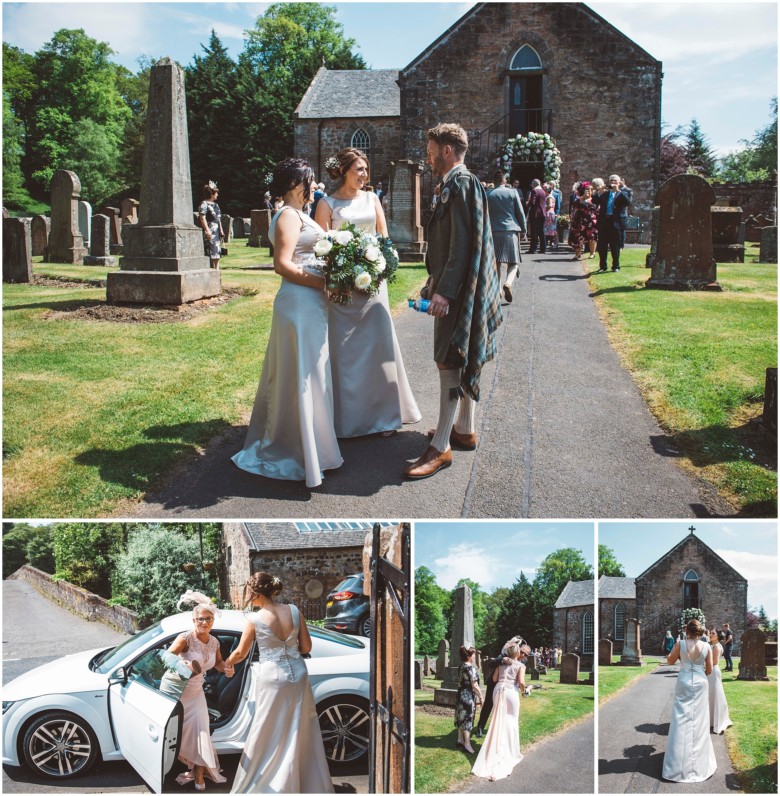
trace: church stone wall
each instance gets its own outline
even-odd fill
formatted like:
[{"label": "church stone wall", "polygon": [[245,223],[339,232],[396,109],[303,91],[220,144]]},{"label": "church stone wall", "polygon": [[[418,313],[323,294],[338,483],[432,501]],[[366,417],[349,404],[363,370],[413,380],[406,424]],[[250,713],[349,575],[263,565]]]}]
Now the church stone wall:
[{"label": "church stone wall", "polygon": [[621,654],[623,647],[623,640],[618,640],[614,638],[614,614],[615,606],[622,604],[625,609],[625,619],[637,617],[636,601],[631,599],[602,598],[598,600],[599,611],[597,643],[599,639],[611,637],[613,641],[613,654]]},{"label": "church stone wall", "polygon": [[[562,649],[564,653],[576,653],[580,655],[580,669],[590,669],[594,659],[594,654],[583,655],[581,651],[583,639],[582,626],[583,616],[587,610],[592,610],[592,606],[576,606],[567,608],[555,608],[553,615],[553,644]],[[594,637],[594,651],[597,647],[598,639]],[[531,642],[532,647],[540,645]],[[594,633],[598,630],[594,623]]]},{"label": "church stone wall", "polygon": [[512,56],[524,42],[536,49],[544,66],[542,107],[552,109],[552,132],[563,159],[561,182],[565,196],[575,181],[618,172],[635,194],[631,212],[649,223],[656,189],[660,149],[661,64],[597,16],[575,3],[487,3],[435,47],[416,65],[400,73],[403,156],[421,160],[425,157],[426,130],[441,121],[459,122],[471,135],[487,128],[506,114],[509,82],[507,71]]}]

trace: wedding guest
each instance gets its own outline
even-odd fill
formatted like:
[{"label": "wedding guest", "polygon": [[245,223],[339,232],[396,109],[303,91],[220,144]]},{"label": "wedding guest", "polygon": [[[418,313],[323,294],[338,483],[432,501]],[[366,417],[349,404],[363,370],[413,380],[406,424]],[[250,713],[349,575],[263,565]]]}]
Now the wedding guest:
[{"label": "wedding guest", "polygon": [[590,251],[589,258],[594,258],[597,244],[598,207],[592,200],[590,184],[586,181],[581,183],[577,191],[577,198],[573,206],[574,210],[571,217],[569,237],[569,241],[575,252],[574,260],[580,260],[586,248]]},{"label": "wedding guest", "polygon": [[628,217],[628,209],[632,200],[632,190],[627,187],[619,175],[614,174],[609,177],[609,190],[603,192],[597,197],[595,202],[599,209],[598,214],[598,237],[599,271],[605,272],[607,268],[607,253],[611,254],[613,272],[620,271],[620,251],[625,242],[625,233]]},{"label": "wedding guest", "polygon": [[710,725],[714,733],[721,734],[734,723],[730,720],[728,707],[722,682],[722,677],[719,666],[719,662],[724,649],[718,640],[717,631],[713,629],[709,633],[709,637],[713,659],[713,667],[711,672],[708,676],[709,688],[709,699]]},{"label": "wedding guest", "polygon": [[476,448],[475,407],[480,396],[479,383],[482,367],[495,356],[495,333],[502,319],[486,196],[476,177],[467,170],[464,163],[468,140],[465,130],[457,124],[441,124],[428,131],[427,159],[435,176],[443,178],[439,201],[428,226],[428,247],[426,258],[429,280],[421,294],[430,299],[428,314],[434,316],[434,357],[439,373],[439,418],[429,446],[420,458],[405,469],[405,477],[412,479],[427,478],[452,464],[451,446],[469,450]]},{"label": "wedding guest", "polygon": [[709,689],[708,676],[712,671],[712,652],[708,644],[700,638],[705,628],[694,618],[686,624],[686,638],[676,644],[667,659],[668,664],[680,663],[675,690],[668,736],[664,755],[662,775],[664,779],[678,782],[691,783],[705,781],[714,774],[717,765],[709,730]]},{"label": "wedding guest", "polygon": [[729,623],[723,623],[723,629],[724,635],[722,644],[723,648],[723,655],[726,666],[725,666],[724,671],[733,671],[732,651],[733,649],[733,634],[729,627]]},{"label": "wedding guest", "polygon": [[381,205],[383,199],[386,194],[386,192],[384,189],[382,181],[377,181],[376,186],[376,194],[378,199]]},{"label": "wedding guest", "polygon": [[274,211],[274,204],[272,200],[272,196],[270,192],[266,191],[263,198],[263,209]]},{"label": "wedding guest", "polygon": [[458,729],[457,746],[472,754],[475,752],[471,745],[470,739],[476,707],[483,702],[482,694],[479,684],[479,675],[474,660],[476,649],[472,646],[461,646],[459,651],[461,662],[455,714],[455,725]]},{"label": "wedding guest", "polygon": [[218,186],[210,180],[209,183],[203,186],[203,199],[198,209],[199,223],[203,230],[206,243],[206,253],[210,260],[210,268],[219,268],[221,253],[221,239],[222,235],[221,224],[221,211],[217,203],[218,193]]},{"label": "wedding guest", "polygon": [[664,638],[662,642],[662,651],[664,656],[668,656],[671,652],[674,646],[675,641],[670,630],[667,630]]},{"label": "wedding guest", "polygon": [[553,669],[557,669],[558,665],[558,650],[557,646],[553,646],[551,653],[551,664]]},{"label": "wedding guest", "polygon": [[524,642],[521,636],[515,636],[506,643],[497,657],[488,660],[489,676],[486,677],[484,701],[480,713],[476,731],[477,737],[481,738],[483,734],[493,708],[493,693],[495,682],[492,676],[495,669],[503,663],[507,665],[511,662],[508,658],[507,653],[507,649],[512,645],[522,645]]},{"label": "wedding guest", "polygon": [[545,242],[548,248],[558,248],[557,227],[557,218],[555,210],[555,196],[549,195],[546,201],[547,203],[545,212],[544,229]]},{"label": "wedding guest", "polygon": [[313,219],[316,213],[316,209],[321,199],[326,195],[324,183],[319,183],[314,185],[315,191],[314,189],[313,197],[310,208],[310,215]]},{"label": "wedding guest", "polygon": [[546,201],[546,196],[545,192],[541,187],[540,180],[534,179],[531,184],[531,189],[528,196],[527,205],[527,218],[529,229],[530,246],[529,250],[529,254],[535,254],[538,247],[540,254],[546,253],[546,247],[544,233],[544,220]]},{"label": "wedding guest", "polygon": [[505,264],[506,277],[503,286],[504,297],[509,304],[513,300],[512,285],[517,275],[519,265],[522,261],[518,240],[526,234],[526,220],[518,193],[507,185],[507,176],[499,171],[496,176],[497,187],[487,194],[487,201],[498,277],[500,282],[501,268]]}]

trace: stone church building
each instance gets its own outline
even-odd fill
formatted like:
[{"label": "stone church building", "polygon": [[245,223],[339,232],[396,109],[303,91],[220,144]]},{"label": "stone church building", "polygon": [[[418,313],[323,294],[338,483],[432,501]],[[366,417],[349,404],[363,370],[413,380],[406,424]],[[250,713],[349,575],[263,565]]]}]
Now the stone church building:
[{"label": "stone church building", "polygon": [[553,615],[553,644],[562,649],[564,653],[576,653],[581,657],[581,668],[589,669],[592,667],[595,647],[594,582],[592,579],[578,582],[569,581],[555,603]]},{"label": "stone church building", "polygon": [[[565,197],[575,181],[618,172],[635,192],[632,213],[649,222],[659,175],[661,124],[662,64],[583,3],[516,2],[512,3],[478,3],[405,67],[398,70],[331,71],[320,68],[295,112],[295,155],[309,159],[320,179],[325,179],[324,161],[342,147],[352,145],[367,151],[373,181],[389,182],[391,203],[393,199],[393,163],[425,161],[426,130],[440,122],[457,122],[467,130],[471,143],[465,163],[482,178],[492,182],[496,154],[509,137],[534,131],[550,133],[562,156],[561,185]],[[515,164],[513,174],[526,189],[534,177],[544,178],[542,163]],[[433,184],[428,169],[422,175],[419,201],[425,209]]]},{"label": "stone church building", "polygon": [[698,608],[704,613],[708,627],[729,623],[735,637],[735,652],[739,653],[739,640],[745,629],[744,624],[747,608],[747,580],[698,537],[692,529],[670,550],[635,578],[601,577],[598,583],[598,638],[613,638],[613,651],[617,654],[622,652],[625,618],[638,618],[641,622],[641,647],[648,654],[659,654],[663,637],[668,628],[676,635],[682,611],[687,608]]}]

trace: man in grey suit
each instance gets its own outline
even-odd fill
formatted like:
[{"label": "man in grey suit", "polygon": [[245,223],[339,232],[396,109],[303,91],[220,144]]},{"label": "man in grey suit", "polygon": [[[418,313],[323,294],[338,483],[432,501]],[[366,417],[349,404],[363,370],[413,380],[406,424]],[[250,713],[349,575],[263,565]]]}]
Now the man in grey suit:
[{"label": "man in grey suit", "polygon": [[506,174],[498,173],[496,177],[496,187],[487,194],[489,215],[499,279],[500,280],[502,264],[506,264],[506,277],[503,287],[504,296],[508,304],[512,302],[512,285],[518,271],[518,265],[521,261],[519,240],[527,231],[526,220],[517,190],[508,186]]}]

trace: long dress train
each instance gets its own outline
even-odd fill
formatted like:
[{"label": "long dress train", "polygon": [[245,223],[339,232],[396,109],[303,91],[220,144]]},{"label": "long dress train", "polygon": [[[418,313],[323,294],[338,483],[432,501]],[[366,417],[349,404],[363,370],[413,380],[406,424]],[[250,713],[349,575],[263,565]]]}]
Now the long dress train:
[{"label": "long dress train", "polygon": [[254,691],[251,704],[253,719],[231,791],[235,793],[332,793],[333,789],[307,669],[298,647],[298,635],[300,624],[298,609],[292,605],[293,628],[286,639],[279,639],[257,615],[250,616],[255,628],[259,662],[253,665]]},{"label": "long dress train", "polygon": [[663,779],[685,783],[702,782],[713,775],[717,766],[709,728],[709,685],[704,668],[708,647],[706,643],[700,641],[693,644],[690,652],[685,639],[680,644],[680,668],[677,680],[670,724],[663,764]]},{"label": "long dress train", "polygon": [[713,646],[714,659],[717,654],[717,663],[713,658],[713,671],[708,675],[709,693],[710,726],[716,734],[720,734],[733,724],[729,716],[728,706],[723,688],[721,671],[718,665],[722,654],[722,647],[719,643]]}]

